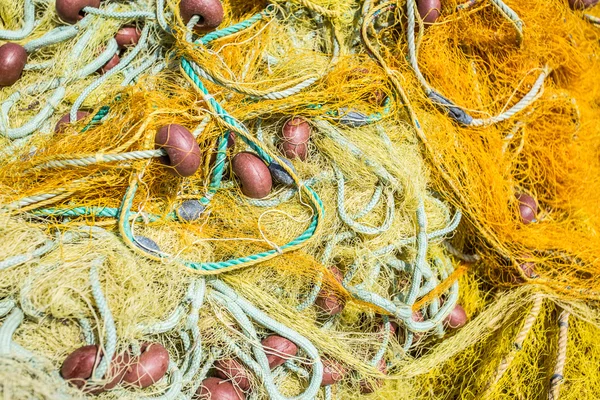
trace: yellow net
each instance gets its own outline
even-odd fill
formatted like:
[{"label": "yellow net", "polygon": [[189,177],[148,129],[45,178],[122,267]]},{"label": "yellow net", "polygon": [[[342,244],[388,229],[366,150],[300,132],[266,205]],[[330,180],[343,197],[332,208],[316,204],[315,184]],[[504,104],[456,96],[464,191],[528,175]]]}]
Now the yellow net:
[{"label": "yellow net", "polygon": [[[7,397],[66,398],[88,395],[67,382],[65,362],[85,345],[96,345],[106,354],[129,358],[123,371],[99,358],[83,379],[104,398],[197,398],[210,376],[233,388],[236,398],[336,398],[429,399],[598,398],[598,281],[597,188],[600,169],[596,72],[599,48],[594,9],[574,12],[566,1],[444,1],[436,24],[425,26],[418,12],[425,2],[278,1],[264,2],[225,1],[222,24],[212,32],[197,31],[178,12],[186,1],[104,2],[81,11],[86,16],[71,27],[58,20],[54,3],[0,0],[0,41],[19,43],[28,53],[27,65],[17,83],[0,89],[0,233],[0,392]],[[182,166],[164,164],[178,147],[156,146],[157,132],[172,123],[184,127],[200,154],[199,167],[187,178],[172,173]],[[170,356],[161,375],[143,389],[122,376],[138,364],[146,342],[159,343]],[[247,183],[233,161],[241,152],[253,153],[274,183],[268,196],[259,199],[246,196]],[[308,122],[311,130],[306,159],[293,158],[285,151],[285,127],[293,116]],[[286,362],[272,370],[260,341],[276,333],[300,347]],[[113,38],[123,26],[137,26],[139,43],[121,48]],[[57,120],[80,109],[89,113],[56,130]],[[453,324],[450,314],[463,309],[470,322]],[[116,53],[120,61],[112,71],[98,72]],[[239,365],[243,380],[223,366],[233,359]],[[341,372],[332,378],[331,364]]]}]

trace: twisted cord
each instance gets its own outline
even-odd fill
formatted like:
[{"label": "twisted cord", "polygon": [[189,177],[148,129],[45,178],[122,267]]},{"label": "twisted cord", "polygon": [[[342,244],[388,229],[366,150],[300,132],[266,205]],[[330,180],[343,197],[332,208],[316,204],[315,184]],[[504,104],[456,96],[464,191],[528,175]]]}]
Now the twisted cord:
[{"label": "twisted cord", "polygon": [[[450,222],[449,225],[441,229],[432,232],[427,234],[427,240],[430,241],[434,239],[442,237],[454,231],[458,226],[461,220],[462,214],[461,212],[457,210],[453,218]],[[418,239],[417,236],[412,236],[412,237],[399,240],[389,245],[387,245],[373,251],[373,256],[377,257],[378,256],[391,252],[399,248],[416,243]]]},{"label": "twisted cord", "polygon": [[[157,49],[152,55],[145,60],[137,67],[132,69],[124,74],[124,78],[120,86],[126,86],[130,84],[136,80],[141,74],[149,68],[155,65],[155,64],[161,57],[162,52],[161,49]],[[163,68],[167,65],[163,62],[156,65]],[[157,72],[153,72],[154,75]]]},{"label": "twisted cord", "polygon": [[178,305],[172,313],[164,320],[151,325],[138,324],[136,328],[145,334],[160,334],[168,332],[174,329],[179,323],[185,314],[185,310],[182,305]]},{"label": "twisted cord", "polygon": [[[78,79],[81,79],[94,72],[107,62],[117,51],[116,42],[111,45],[95,60],[78,71],[74,72],[69,69],[66,70],[64,76],[60,78],[53,78],[47,82],[40,82],[31,85],[23,90],[30,95],[39,94],[54,89],[54,93],[47,99],[44,107],[32,118],[20,127],[10,129],[8,113],[13,106],[19,99],[21,95],[19,91],[14,92],[2,105],[0,116],[0,133],[14,140],[27,136],[40,129],[43,124],[48,122],[49,118],[53,115],[55,110],[65,97],[68,84]],[[92,38],[95,31],[92,25],[78,40],[70,53],[69,58],[72,61],[81,56],[83,52]]]},{"label": "twisted cord", "polygon": [[457,11],[464,10],[465,10],[472,7],[476,4],[482,0],[468,0],[465,2],[457,5],[456,8]]},{"label": "twisted cord", "polygon": [[200,77],[208,80],[213,83],[221,86],[240,94],[248,95],[256,99],[282,99],[298,93],[302,90],[308,87],[318,80],[320,78],[314,76],[307,78],[292,86],[281,91],[266,91],[247,88],[235,82],[221,79],[210,74],[193,61],[191,61],[190,64],[193,71]]},{"label": "twisted cord", "polygon": [[397,179],[387,172],[383,166],[367,157],[367,155],[355,145],[344,137],[336,128],[325,120],[318,119],[314,121],[316,126],[320,128],[322,132],[333,139],[339,144],[343,146],[356,157],[363,160],[364,164],[371,168],[374,173],[378,178],[394,187],[400,187]]},{"label": "twisted cord", "polygon": [[37,169],[45,169],[64,168],[72,166],[83,167],[103,163],[129,161],[149,159],[162,157],[168,155],[164,149],[158,149],[156,150],[145,150],[122,153],[110,154],[106,154],[98,153],[93,156],[63,160],[55,160],[49,161],[35,167]]},{"label": "twisted cord", "polygon": [[369,363],[372,367],[376,367],[377,365],[385,355],[391,334],[391,325],[388,316],[385,315],[382,317],[383,321],[383,333],[384,331],[383,339],[378,350]]},{"label": "twisted cord", "polygon": [[202,384],[202,382],[212,367],[214,363],[219,357],[221,353],[221,350],[216,348],[212,348],[204,364],[200,370],[189,391],[185,398],[189,400],[195,399],[197,395],[196,393]]},{"label": "twisted cord", "polygon": [[600,26],[600,18],[590,14],[583,14],[584,19],[596,26]]},{"label": "twisted cord", "polygon": [[449,292],[443,305],[436,314],[432,315],[430,319],[425,321],[414,321],[412,318],[413,311],[411,306],[403,302],[395,301],[391,301],[375,293],[367,291],[357,286],[345,286],[352,296],[359,300],[370,303],[398,319],[402,321],[408,330],[416,332],[426,332],[436,328],[451,311],[454,307],[458,299],[458,282],[455,281],[450,288]]},{"label": "twisted cord", "polygon": [[[277,197],[266,200],[258,199],[247,199],[247,202],[252,205],[260,207],[275,207],[289,200],[297,194],[299,188],[289,188],[289,189],[282,191]],[[328,174],[324,173],[305,180],[300,183],[304,186],[311,186],[321,181],[326,179]]]},{"label": "twisted cord", "polygon": [[562,310],[559,316],[558,321],[559,328],[557,357],[553,375],[550,380],[550,387],[548,396],[550,400],[558,400],[559,398],[560,387],[562,384],[564,378],[563,373],[566,360],[568,337],[568,328],[569,312]]},{"label": "twisted cord", "polygon": [[[344,232],[337,235],[327,242],[325,249],[321,258],[321,264],[326,265],[328,264],[335,245],[345,240],[355,237],[355,232]],[[310,306],[314,304],[321,290],[323,274],[319,272],[316,277],[316,281],[311,290],[304,301],[297,306],[297,311],[302,311]]]},{"label": "twisted cord", "polygon": [[290,371],[305,379],[309,379],[310,375],[307,370],[303,368],[296,365],[294,361],[295,360],[289,360],[285,361],[284,366]]},{"label": "twisted cord", "polygon": [[492,4],[514,27],[517,33],[517,40],[518,44],[521,44],[523,37],[523,22],[517,14],[506,4],[501,0],[489,0]]},{"label": "twisted cord", "polygon": [[[249,95],[257,99],[282,99],[296,94],[300,92],[313,84],[325,74],[306,77],[296,83],[292,83],[291,88],[288,83],[285,85],[289,87],[279,89],[279,85],[266,91],[263,91],[247,88],[235,82],[231,81],[211,75],[197,64],[193,60],[190,64],[195,73],[199,76],[213,83],[227,88],[241,94]],[[274,7],[270,5],[262,12],[257,14],[242,22],[208,34],[193,43],[205,45],[219,38],[235,34],[247,29],[268,16],[272,16],[274,12]],[[333,37],[333,52],[330,66],[336,63],[339,56],[339,44],[335,35]],[[193,26],[192,21],[188,24]],[[187,41],[191,41],[190,37]],[[292,82],[298,81],[297,79]]]},{"label": "twisted cord", "polygon": [[471,125],[476,126],[485,126],[492,125],[510,118],[530,105],[541,95],[545,79],[549,73],[549,68],[545,66],[530,90],[523,98],[512,107],[506,111],[494,117],[483,119],[474,119],[471,121]]},{"label": "twisted cord", "polygon": [[23,208],[29,205],[44,202],[48,200],[52,200],[57,197],[65,194],[65,189],[61,189],[56,193],[52,193],[42,194],[30,196],[20,200],[13,202],[5,207],[10,210],[15,209]]},{"label": "twisted cord", "polygon": [[[231,133],[229,131],[225,131],[223,135],[219,138],[218,147],[215,164],[207,193],[200,200],[201,204],[206,207],[210,202],[221,186],[221,184],[225,169],[225,162],[228,142]],[[203,125],[205,118],[200,125]]]},{"label": "twisted cord", "polygon": [[8,119],[3,104],[2,111],[2,115],[0,118],[0,133],[11,139],[18,139],[29,135],[40,128],[52,115],[62,101],[66,94],[66,87],[62,86],[56,88],[53,94],[48,99],[45,106],[33,117],[21,127],[9,129],[7,124]]},{"label": "twisted cord", "polygon": [[265,18],[272,16],[274,8],[274,5],[268,5],[265,10],[243,21],[209,33],[196,40],[193,44],[199,44],[206,45],[215,40],[239,33],[251,27]]},{"label": "twisted cord", "polygon": [[413,272],[409,293],[406,299],[406,303],[410,306],[415,302],[418,295],[418,290],[421,285],[423,275],[427,262],[426,257],[428,241],[427,238],[427,217],[425,211],[423,200],[420,199],[417,208],[417,222],[418,226],[417,235],[417,255]]},{"label": "twisted cord", "polygon": [[325,400],[332,400],[333,396],[332,395],[332,385],[328,385],[324,387]]},{"label": "twisted cord", "polygon": [[[417,56],[417,49],[415,43],[415,14],[416,4],[415,0],[407,0],[407,13],[408,21],[407,38],[409,54],[409,62],[414,71],[416,76],[428,97],[436,104],[446,109],[449,115],[458,122],[464,125],[479,126],[485,126],[497,123],[510,118],[527,107],[536,100],[540,94],[545,79],[549,72],[548,67],[544,67],[542,72],[528,93],[518,102],[508,110],[496,116],[483,119],[474,119],[450,100],[438,93],[431,87],[422,74],[418,65]],[[514,25],[519,35],[519,42],[522,37],[522,23],[516,13],[500,0],[490,0],[495,7]]]},{"label": "twisted cord", "polygon": [[[75,79],[79,79],[83,78],[99,70],[111,60],[114,55],[118,53],[118,45],[116,40],[110,40],[105,49],[101,52],[99,56],[82,68],[79,72],[75,74]],[[75,121],[77,119],[71,119],[71,121]],[[90,29],[88,32],[92,32]],[[69,80],[75,80],[73,79],[69,79]]]},{"label": "twisted cord", "polygon": [[353,219],[359,219],[365,216],[373,210],[378,203],[382,193],[383,193],[383,185],[377,185],[371,198],[368,204],[361,210],[355,214],[350,217]]},{"label": "twisted cord", "polygon": [[479,255],[475,254],[467,254],[463,253],[454,247],[448,240],[444,240],[442,243],[447,252],[459,259],[468,263],[473,263],[478,262],[481,258]]},{"label": "twisted cord", "polygon": [[172,31],[170,27],[169,27],[165,17],[164,10],[164,0],[156,0],[156,15],[157,21],[159,25],[164,31],[168,33],[172,33]]}]

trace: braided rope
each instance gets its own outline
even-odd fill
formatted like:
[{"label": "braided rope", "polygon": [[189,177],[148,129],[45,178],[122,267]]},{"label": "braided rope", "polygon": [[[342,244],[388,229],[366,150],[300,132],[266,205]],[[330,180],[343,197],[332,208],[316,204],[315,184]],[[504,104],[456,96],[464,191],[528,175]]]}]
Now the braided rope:
[{"label": "braided rope", "polygon": [[33,40],[23,46],[27,53],[32,53],[43,48],[71,39],[77,35],[83,30],[92,22],[93,16],[86,16],[74,25],[58,27],[48,32],[41,37]]},{"label": "braided rope", "polygon": [[345,195],[345,186],[343,174],[339,168],[334,164],[334,171],[337,178],[338,188],[338,195],[337,208],[340,219],[356,232],[371,235],[377,235],[386,232],[390,227],[393,222],[395,206],[393,193],[390,191],[387,192],[387,199],[386,216],[384,221],[380,227],[371,227],[357,222],[349,216],[346,213],[344,201]]},{"label": "braided rope", "polygon": [[20,265],[32,260],[40,257],[49,252],[55,248],[57,244],[51,240],[47,240],[39,247],[31,252],[16,256],[10,257],[0,262],[0,271]]},{"label": "braided rope", "polygon": [[0,318],[4,317],[5,316],[16,306],[16,303],[13,299],[9,298],[5,298],[7,299],[0,300]]},{"label": "braided rope", "polygon": [[112,315],[102,290],[98,274],[98,267],[104,264],[104,260],[102,257],[91,262],[89,278],[93,297],[99,312],[104,322],[104,328],[106,332],[106,341],[104,347],[104,355],[93,373],[92,378],[101,378],[107,373],[111,362],[116,351],[117,337],[116,329]]},{"label": "braided rope", "polygon": [[133,11],[117,12],[105,10],[87,6],[82,9],[84,13],[103,17],[107,18],[122,19],[136,19],[143,18],[151,20],[156,18],[156,15],[154,13],[143,11]]},{"label": "braided rope", "polygon": [[[150,30],[154,25],[154,24],[147,22],[144,26],[141,33],[140,38],[136,46],[114,67],[97,79],[84,89],[74,102],[71,108],[70,115],[70,121],[77,121],[77,112],[87,97],[95,90],[114,75],[118,73],[136,57],[145,46],[147,41]],[[113,38],[110,41],[108,46],[115,46],[117,41]]]},{"label": "braided rope", "polygon": [[150,325],[138,325],[136,328],[145,334],[159,334],[168,332],[174,329],[179,323],[185,314],[185,310],[183,306],[179,305],[175,309],[166,319],[157,323]]},{"label": "braided rope", "polygon": [[[355,237],[355,232],[344,232],[337,235],[329,240],[326,245],[323,254],[321,258],[321,264],[326,265],[328,264],[332,254],[334,246],[341,242],[349,239]],[[321,290],[323,274],[320,271],[316,277],[316,281],[308,295],[306,299],[295,308],[299,311],[302,311],[310,306],[314,304]]]},{"label": "braided rope", "polygon": [[12,338],[16,330],[20,325],[24,318],[24,313],[18,308],[16,306],[4,321],[0,328],[0,356],[10,355],[11,351]]},{"label": "braided rope", "polygon": [[489,0],[496,9],[512,24],[515,29],[517,33],[517,41],[519,45],[522,43],[523,37],[523,22],[517,14],[506,4],[501,0]]},{"label": "braided rope", "polygon": [[82,317],[77,319],[79,320],[78,321],[83,334],[84,338],[86,344],[89,345],[95,344],[95,339],[89,319]]},{"label": "braided rope", "polygon": [[214,363],[221,353],[221,349],[212,348],[207,357],[204,364],[198,373],[196,378],[190,389],[186,398],[190,400],[196,397],[196,393],[202,384],[202,382],[212,367]]},{"label": "braided rope", "polygon": [[182,373],[174,362],[170,362],[168,369],[171,378],[168,387],[167,391],[163,394],[158,396],[141,396],[138,398],[145,400],[175,400],[181,396],[181,390],[183,386]]},{"label": "braided rope", "polygon": [[206,285],[204,278],[200,278],[191,285],[191,290],[193,290],[189,313],[186,322],[186,328],[192,332],[193,343],[192,350],[192,356],[189,368],[188,368],[182,378],[183,384],[186,384],[192,381],[200,368],[202,359],[202,351],[200,331],[198,324],[199,324],[199,313],[204,300]]},{"label": "braided rope", "polygon": [[33,30],[35,26],[35,6],[33,0],[24,0],[23,25],[21,29],[17,30],[0,30],[0,40],[7,40],[14,41],[21,40],[25,38],[30,35]]},{"label": "braided rope", "polygon": [[57,160],[49,161],[35,167],[37,169],[43,169],[64,168],[72,166],[83,167],[102,163],[128,161],[148,159],[163,157],[168,153],[163,149],[159,149],[155,150],[145,150],[122,153],[110,154],[106,154],[98,153],[93,156],[63,160]]}]

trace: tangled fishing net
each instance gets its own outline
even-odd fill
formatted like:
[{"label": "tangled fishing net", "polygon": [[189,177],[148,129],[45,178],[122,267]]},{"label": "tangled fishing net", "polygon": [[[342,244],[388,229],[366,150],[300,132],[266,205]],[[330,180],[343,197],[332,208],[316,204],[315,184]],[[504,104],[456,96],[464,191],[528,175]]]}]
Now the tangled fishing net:
[{"label": "tangled fishing net", "polygon": [[0,392],[6,398],[289,399],[472,399],[600,398],[600,313],[596,303],[600,296],[600,215],[597,194],[600,189],[600,90],[597,86],[600,13],[593,0],[382,1],[293,0],[289,1],[149,0],[0,0]]}]

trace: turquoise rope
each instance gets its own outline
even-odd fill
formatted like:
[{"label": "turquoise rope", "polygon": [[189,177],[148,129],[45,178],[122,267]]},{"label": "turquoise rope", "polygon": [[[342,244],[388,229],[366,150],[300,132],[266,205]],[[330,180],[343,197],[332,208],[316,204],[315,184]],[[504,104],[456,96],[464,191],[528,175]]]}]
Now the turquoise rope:
[{"label": "turquoise rope", "polygon": [[[210,271],[217,271],[226,268],[232,267],[271,256],[277,254],[282,250],[302,244],[312,237],[314,234],[321,215],[317,212],[313,217],[309,227],[299,236],[290,242],[285,244],[279,248],[231,260],[218,262],[208,262],[200,263],[188,261],[179,261],[183,264],[195,270]],[[188,61],[182,57],[181,64],[183,69],[206,97],[217,112],[227,123],[245,130],[234,118],[230,117],[228,113],[210,96],[208,92],[192,69]],[[131,186],[127,191],[123,199],[123,203],[121,209],[121,213],[125,213],[125,220],[123,225],[124,231],[128,238],[134,243],[134,239],[129,220],[130,216],[130,211],[137,186],[137,184]],[[224,162],[220,164],[219,159],[224,160],[225,154],[222,153],[222,148],[227,146],[223,136],[219,144],[219,152],[213,178],[215,185],[222,175],[222,168],[224,168]],[[243,136],[245,135],[239,135],[261,158],[269,163],[272,161],[271,157],[267,154],[258,146]],[[319,203],[322,210],[322,204],[318,196],[313,189],[307,186]]]},{"label": "turquoise rope", "polygon": [[[30,212],[29,214],[37,216],[52,216],[70,218],[74,218],[84,216],[90,216],[98,218],[118,218],[120,212],[120,208],[100,207],[77,207],[73,208],[52,208],[35,210]],[[173,211],[163,217],[155,214],[144,213],[144,217],[140,216],[135,219],[138,221],[146,220],[153,222],[166,218],[168,220],[173,220],[177,217]]]},{"label": "turquoise rope", "polygon": [[[226,261],[216,262],[207,262],[201,263],[182,260],[178,262],[195,270],[208,271],[216,272],[222,269],[258,260],[279,253],[279,250],[270,250],[264,252]],[[127,191],[124,197],[121,213],[125,213],[125,220],[123,224],[124,231],[128,238],[134,243],[134,239],[130,221],[131,208],[133,200],[133,194],[127,202],[127,199],[131,190],[134,194],[137,189],[137,185],[132,185]],[[294,240],[280,247],[283,250],[303,243],[313,236],[318,222],[318,216],[315,214],[309,227],[299,236]],[[309,187],[308,189],[312,191]]]},{"label": "turquoise rope", "polygon": [[209,187],[207,194],[199,200],[202,205],[207,206],[210,202],[221,186],[222,179],[224,174],[227,146],[228,140],[231,133],[227,131],[219,138],[218,145],[218,150],[215,163],[213,170]]},{"label": "turquoise rope", "polygon": [[248,19],[239,23],[211,32],[196,40],[193,44],[199,44],[206,45],[215,40],[226,37],[230,35],[235,34],[241,31],[249,28],[253,25],[270,15],[275,6],[269,5],[266,10],[256,14]]}]

